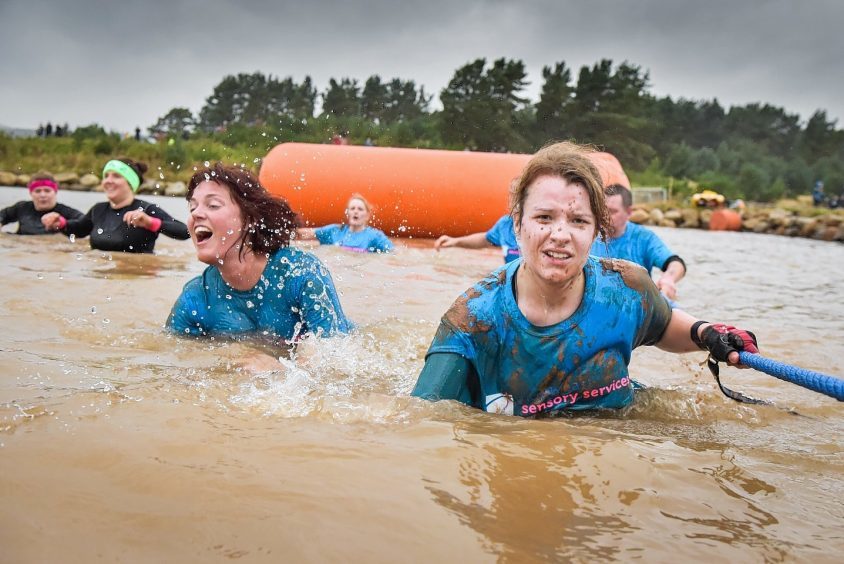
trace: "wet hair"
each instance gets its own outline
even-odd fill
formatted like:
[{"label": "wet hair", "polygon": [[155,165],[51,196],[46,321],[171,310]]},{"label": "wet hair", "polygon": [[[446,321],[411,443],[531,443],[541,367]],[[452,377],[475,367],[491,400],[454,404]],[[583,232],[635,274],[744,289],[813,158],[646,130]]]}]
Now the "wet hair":
[{"label": "wet hair", "polygon": [[138,176],[139,180],[139,184],[143,184],[144,180],[143,174],[148,170],[148,166],[144,163],[139,161],[136,161],[127,157],[119,157],[115,160],[118,160],[124,163],[134,170]]},{"label": "wet hair", "polygon": [[622,196],[622,203],[625,208],[630,208],[633,204],[632,192],[626,187],[620,184],[611,184],[605,188],[604,194],[607,197],[618,195]]},{"label": "wet hair", "polygon": [[368,200],[358,193],[353,193],[349,198],[347,202],[346,208],[348,209],[350,203],[354,200],[360,200],[364,205],[368,213],[372,214],[373,210],[371,205]]},{"label": "wet hair", "polygon": [[518,178],[512,183],[510,191],[510,201],[511,215],[517,225],[521,225],[523,210],[530,186],[541,176],[552,176],[564,179],[570,183],[577,183],[585,189],[589,198],[590,207],[596,222],[596,233],[605,239],[610,227],[610,218],[606,205],[602,178],[598,169],[588,156],[596,151],[590,147],[568,142],[560,142],[547,145],[538,151],[529,161]]},{"label": "wet hair", "polygon": [[249,170],[236,166],[227,166],[218,162],[210,166],[200,169],[192,176],[188,184],[186,200],[190,201],[197,186],[204,181],[214,182],[227,188],[233,200],[241,210],[244,228],[238,241],[240,259],[246,249],[256,253],[272,253],[281,248],[288,247],[298,225],[297,217],[290,207],[287,201],[269,193]]}]

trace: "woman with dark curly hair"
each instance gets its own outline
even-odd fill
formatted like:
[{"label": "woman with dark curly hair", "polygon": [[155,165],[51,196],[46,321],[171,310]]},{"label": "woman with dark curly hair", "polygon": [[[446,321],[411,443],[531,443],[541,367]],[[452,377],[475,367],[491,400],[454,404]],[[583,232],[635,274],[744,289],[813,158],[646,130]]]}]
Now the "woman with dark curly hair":
[{"label": "woman with dark curly hair", "polygon": [[200,261],[209,265],[202,275],[188,282],[172,309],[166,325],[177,333],[193,335],[257,333],[292,343],[308,333],[326,336],[348,332],[352,326],[343,313],[330,273],[314,255],[289,246],[297,226],[296,216],[285,200],[272,196],[247,169],[217,163],[195,173],[189,183],[186,198],[189,203],[188,229]]}]

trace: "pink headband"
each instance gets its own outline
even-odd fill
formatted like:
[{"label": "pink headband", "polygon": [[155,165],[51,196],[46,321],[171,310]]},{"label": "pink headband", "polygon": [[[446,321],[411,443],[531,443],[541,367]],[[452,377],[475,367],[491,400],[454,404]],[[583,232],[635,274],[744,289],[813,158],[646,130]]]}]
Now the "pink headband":
[{"label": "pink headband", "polygon": [[38,179],[34,180],[28,184],[28,189],[31,193],[35,189],[39,187],[44,186],[52,188],[56,193],[58,190],[58,185],[55,181],[48,179]]}]

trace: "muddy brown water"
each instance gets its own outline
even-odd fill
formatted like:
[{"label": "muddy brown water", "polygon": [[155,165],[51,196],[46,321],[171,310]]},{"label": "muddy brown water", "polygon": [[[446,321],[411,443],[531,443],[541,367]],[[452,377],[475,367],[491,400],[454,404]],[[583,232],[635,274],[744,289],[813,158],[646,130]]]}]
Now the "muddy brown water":
[{"label": "muddy brown water", "polygon": [[[0,332],[0,562],[174,561],[428,561],[508,562],[614,560],[839,561],[844,547],[844,416],[839,402],[750,370],[726,369],[723,380],[734,388],[773,401],[775,406],[739,405],[721,395],[697,354],[678,356],[647,347],[636,350],[630,374],[650,387],[623,413],[537,420],[493,416],[448,402],[430,403],[408,397],[441,314],[459,293],[502,262],[496,251],[431,250],[431,241],[397,240],[398,250],[389,256],[364,255],[308,245],[330,268],[347,314],[360,326],[352,336],[313,343],[308,360],[284,359],[283,371],[248,371],[243,363],[268,349],[261,343],[182,339],[165,333],[163,323],[184,282],[201,272],[190,243],[161,238],[154,257],[91,251],[83,238],[72,242],[61,236],[21,237],[3,233],[0,242],[3,316]],[[689,275],[680,285],[682,307],[701,318],[730,321],[755,331],[766,356],[822,372],[844,376],[844,245],[745,233],[659,230],[659,234],[689,263]],[[62,193],[60,200],[85,210],[102,195]],[[1,188],[0,206],[26,197],[25,190]],[[187,214],[182,200],[160,199],[166,209],[181,219]]]}]

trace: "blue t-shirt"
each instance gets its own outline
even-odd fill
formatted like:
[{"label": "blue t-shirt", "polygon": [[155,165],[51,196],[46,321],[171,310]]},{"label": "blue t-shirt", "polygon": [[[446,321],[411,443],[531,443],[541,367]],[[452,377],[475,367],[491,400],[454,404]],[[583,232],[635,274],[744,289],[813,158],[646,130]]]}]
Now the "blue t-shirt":
[{"label": "blue t-shirt", "polygon": [[[478,379],[465,386],[474,391],[470,405],[492,412],[528,416],[563,410],[582,410],[596,408],[621,408],[633,400],[633,389],[627,369],[633,347],[658,343],[670,321],[671,310],[644,269],[626,261],[590,258],[584,266],[585,286],[583,299],[577,310],[567,319],[548,327],[534,326],[520,311],[513,292],[513,278],[523,261],[517,260],[503,266],[460,296],[443,317],[427,354],[450,353],[465,357],[472,367],[471,377]],[[420,378],[413,395],[431,397],[429,386]]]},{"label": "blue t-shirt", "polygon": [[358,232],[351,231],[347,225],[332,224],[315,229],[315,234],[320,244],[337,245],[350,250],[366,252],[388,252],[394,249],[393,244],[382,231],[369,226]]},{"label": "blue t-shirt", "polygon": [[291,341],[308,332],[324,336],[349,332],[353,326],[343,313],[330,273],[320,260],[312,254],[291,247],[279,249],[270,257],[259,281],[252,289],[244,291],[236,290],[227,284],[216,267],[210,266],[199,276],[188,282],[173,307],[166,325],[176,333],[194,335],[256,333],[275,339]]},{"label": "blue t-shirt", "polygon": [[521,256],[519,245],[515,235],[513,219],[510,215],[505,215],[500,218],[486,234],[486,239],[493,245],[501,247],[503,251],[505,262],[510,262]]},{"label": "blue t-shirt", "polygon": [[597,238],[592,246],[590,254],[597,257],[616,258],[627,260],[643,266],[649,274],[653,267],[662,269],[669,258],[675,255],[671,251],[653,231],[632,222],[628,222],[623,235],[605,242]]}]

